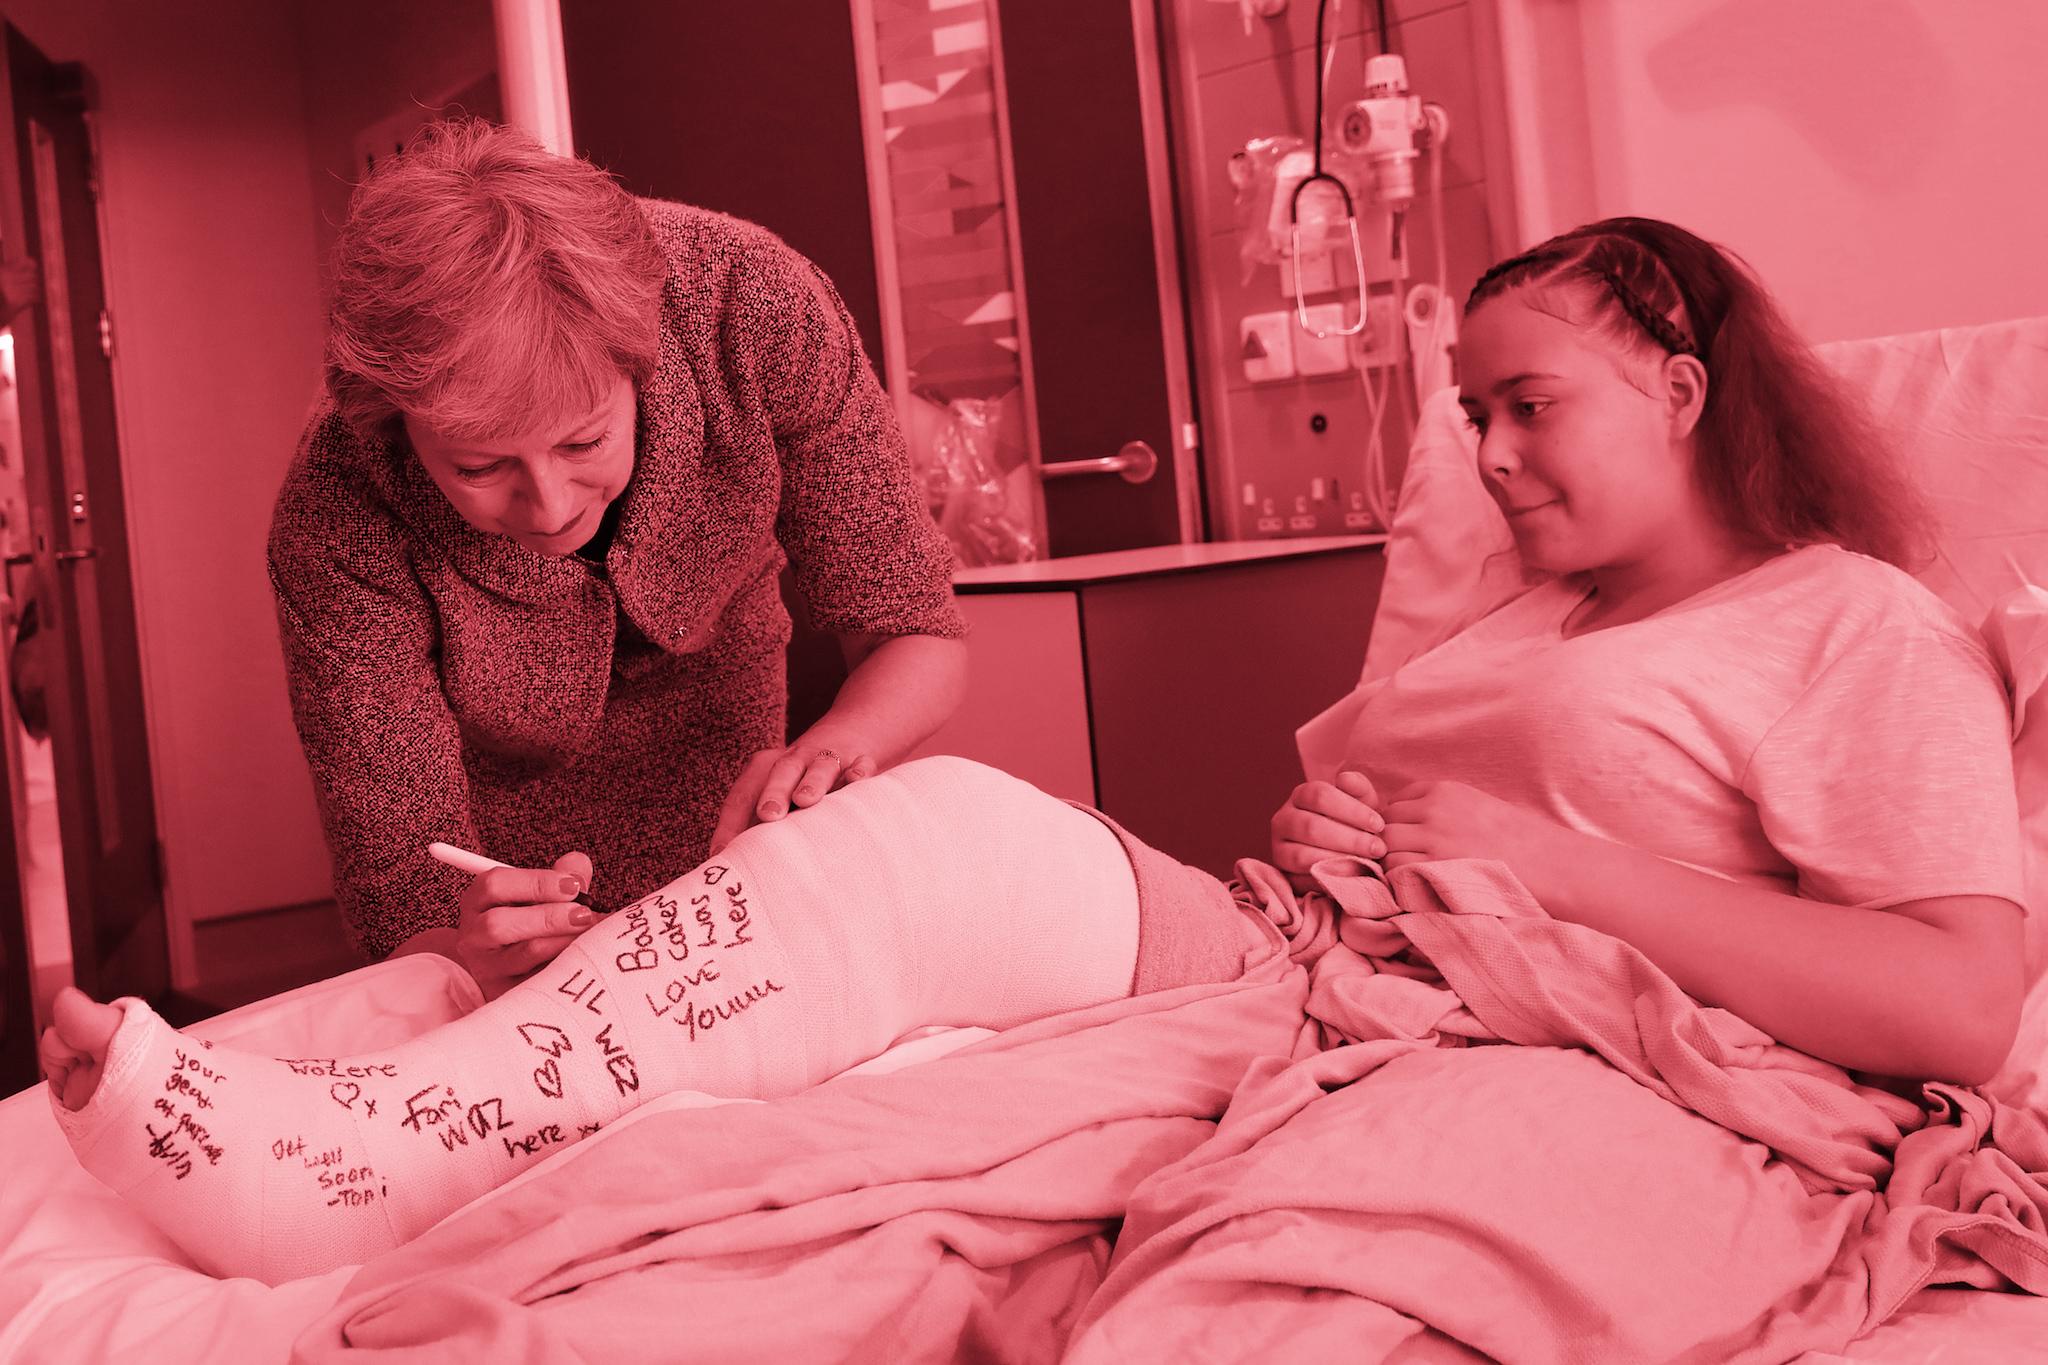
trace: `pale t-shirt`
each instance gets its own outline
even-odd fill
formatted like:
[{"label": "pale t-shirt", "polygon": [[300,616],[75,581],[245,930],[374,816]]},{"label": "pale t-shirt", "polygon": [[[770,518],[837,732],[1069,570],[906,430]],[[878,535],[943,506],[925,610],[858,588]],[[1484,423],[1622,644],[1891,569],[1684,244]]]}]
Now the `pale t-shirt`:
[{"label": "pale t-shirt", "polygon": [[1876,907],[1935,896],[1986,895],[2022,902],[2018,817],[2010,749],[2011,713],[2001,678],[1979,637],[1943,602],[1898,568],[1830,545],[1791,551],[1642,620],[1565,639],[1561,627],[1588,590],[1577,575],[1536,586],[1385,678],[1366,684],[1297,733],[1308,777],[1328,780],[1341,765],[1362,769],[1385,800],[1416,780],[1458,780],[1578,830],[1728,878],[1845,906]]}]

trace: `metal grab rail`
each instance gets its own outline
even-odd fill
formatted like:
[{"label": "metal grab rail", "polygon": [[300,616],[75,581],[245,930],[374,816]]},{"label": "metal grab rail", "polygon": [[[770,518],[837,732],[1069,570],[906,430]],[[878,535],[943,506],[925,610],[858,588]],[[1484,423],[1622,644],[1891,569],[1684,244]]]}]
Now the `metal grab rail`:
[{"label": "metal grab rail", "polygon": [[1080,475],[1116,473],[1131,484],[1141,484],[1150,480],[1157,472],[1159,461],[1156,451],[1145,441],[1135,440],[1124,444],[1115,456],[1042,464],[1039,468],[1041,477],[1047,479]]},{"label": "metal grab rail", "polygon": [[[97,558],[97,547],[89,546],[83,548],[59,550],[53,553],[53,559],[60,563],[65,563]],[[7,567],[16,567],[33,563],[37,556],[29,551],[5,556],[4,563]]]}]

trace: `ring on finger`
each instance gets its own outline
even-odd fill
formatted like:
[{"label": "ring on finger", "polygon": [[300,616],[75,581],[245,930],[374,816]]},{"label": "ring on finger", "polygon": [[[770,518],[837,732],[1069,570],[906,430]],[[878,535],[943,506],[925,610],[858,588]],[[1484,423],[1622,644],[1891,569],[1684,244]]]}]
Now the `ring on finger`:
[{"label": "ring on finger", "polygon": [[[823,792],[818,784],[811,781],[811,773],[821,764],[829,762],[834,768],[843,768],[843,762],[838,755],[829,749],[816,752],[806,764],[803,773],[802,780],[792,795],[814,800],[822,796]],[[826,783],[825,789],[829,789],[830,784]]]}]

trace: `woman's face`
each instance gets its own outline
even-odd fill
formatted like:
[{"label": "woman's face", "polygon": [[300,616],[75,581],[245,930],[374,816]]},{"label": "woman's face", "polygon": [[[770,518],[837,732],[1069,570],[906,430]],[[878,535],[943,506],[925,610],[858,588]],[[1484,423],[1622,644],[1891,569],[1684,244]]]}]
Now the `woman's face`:
[{"label": "woman's face", "polygon": [[1674,540],[1693,541],[1712,521],[1694,480],[1692,430],[1705,397],[1705,370],[1692,357],[1667,357],[1663,363],[1637,356],[1597,332],[1530,306],[1524,290],[1513,290],[1484,302],[1465,319],[1459,348],[1460,404],[1480,434],[1479,467],[1486,486],[1506,516],[1525,565],[1556,574],[1633,564],[1654,558]]},{"label": "woman's face", "polygon": [[505,535],[542,555],[566,556],[592,540],[607,506],[624,491],[633,471],[635,457],[636,391],[629,377],[621,373],[595,409],[517,436],[478,441],[453,440],[407,417],[403,426],[424,468],[460,515],[479,530]]}]

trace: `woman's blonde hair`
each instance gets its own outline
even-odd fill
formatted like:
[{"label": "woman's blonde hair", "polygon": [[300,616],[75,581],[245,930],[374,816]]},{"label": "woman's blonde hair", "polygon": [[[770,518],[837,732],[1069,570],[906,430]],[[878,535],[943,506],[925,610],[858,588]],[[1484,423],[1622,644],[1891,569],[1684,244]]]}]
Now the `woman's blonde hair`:
[{"label": "woman's blonde hair", "polygon": [[621,372],[642,384],[655,369],[665,265],[649,224],[633,198],[605,172],[584,160],[551,154],[530,134],[476,118],[432,123],[358,186],[334,252],[334,289],[325,354],[326,383],[344,420],[364,436],[389,436],[403,415],[456,439],[477,439],[525,432],[596,408]]}]

